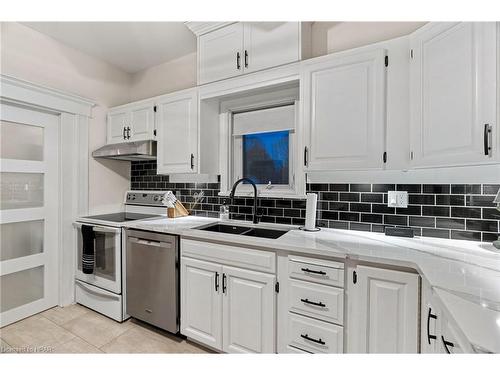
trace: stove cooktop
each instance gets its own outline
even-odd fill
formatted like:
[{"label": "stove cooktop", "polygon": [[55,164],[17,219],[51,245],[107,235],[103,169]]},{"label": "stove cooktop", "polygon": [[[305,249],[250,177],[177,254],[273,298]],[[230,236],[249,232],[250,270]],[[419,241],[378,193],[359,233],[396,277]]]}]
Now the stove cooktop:
[{"label": "stove cooktop", "polygon": [[84,217],[83,219],[105,221],[118,223],[122,223],[135,220],[147,219],[157,217],[158,215],[145,214],[125,212],[119,212],[117,213],[105,214],[101,215],[89,216]]}]

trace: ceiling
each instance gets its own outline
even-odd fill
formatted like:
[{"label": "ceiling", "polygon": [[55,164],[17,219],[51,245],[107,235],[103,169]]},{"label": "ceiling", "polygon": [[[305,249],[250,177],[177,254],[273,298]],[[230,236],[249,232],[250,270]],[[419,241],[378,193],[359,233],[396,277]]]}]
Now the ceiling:
[{"label": "ceiling", "polygon": [[23,24],[74,48],[112,64],[129,73],[133,73],[185,55],[196,51],[196,39],[193,33],[181,22],[24,22]]}]

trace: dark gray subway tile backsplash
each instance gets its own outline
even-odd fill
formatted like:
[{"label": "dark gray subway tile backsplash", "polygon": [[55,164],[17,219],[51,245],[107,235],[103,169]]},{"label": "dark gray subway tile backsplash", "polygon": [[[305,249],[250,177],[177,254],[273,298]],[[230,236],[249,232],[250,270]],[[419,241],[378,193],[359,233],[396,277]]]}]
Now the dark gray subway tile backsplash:
[{"label": "dark gray subway tile backsplash", "polygon": [[[416,235],[432,237],[492,242],[500,236],[500,213],[492,202],[499,188],[500,184],[423,184],[315,183],[307,185],[307,191],[318,193],[318,204],[317,225],[323,227],[378,232],[383,232],[385,226],[410,226]],[[178,198],[194,215],[218,218],[220,206],[226,198],[218,196],[220,183],[170,183],[168,176],[156,175],[156,163],[153,161],[131,162],[131,190],[172,190]],[[305,225],[305,199],[269,198],[259,198],[258,205],[263,222],[294,225]],[[231,218],[252,221],[253,199],[237,197],[230,207]],[[409,208],[396,208],[387,207],[387,191],[398,189],[409,193]],[[195,207],[191,207],[194,193],[201,190],[206,194],[203,202]]]}]

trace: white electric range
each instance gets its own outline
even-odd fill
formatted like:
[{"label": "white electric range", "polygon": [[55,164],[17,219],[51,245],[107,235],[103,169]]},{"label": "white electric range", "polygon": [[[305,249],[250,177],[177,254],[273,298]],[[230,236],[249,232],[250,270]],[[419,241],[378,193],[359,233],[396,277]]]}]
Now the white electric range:
[{"label": "white electric range", "polygon": [[[78,218],[74,224],[77,248],[76,255],[75,286],[75,301],[120,322],[128,318],[125,308],[125,288],[124,284],[125,276],[125,241],[124,226],[131,221],[148,220],[167,216],[167,209],[163,200],[168,191],[136,191],[132,190],[126,192],[124,200],[124,211],[120,212],[83,217]],[[94,265],[92,274],[87,274],[82,271],[82,256],[83,242],[82,225],[92,226],[94,234]]]}]

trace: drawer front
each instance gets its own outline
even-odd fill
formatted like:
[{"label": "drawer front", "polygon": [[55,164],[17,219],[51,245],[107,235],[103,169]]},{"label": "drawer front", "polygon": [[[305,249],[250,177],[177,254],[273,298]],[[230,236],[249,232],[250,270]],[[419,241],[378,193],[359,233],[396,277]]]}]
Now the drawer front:
[{"label": "drawer front", "polygon": [[75,301],[80,304],[107,316],[119,322],[124,320],[122,296],[114,294],[110,292],[76,280],[75,285]]},{"label": "drawer front", "polygon": [[287,345],[287,346],[284,353],[291,354],[310,354],[312,353],[296,348],[289,345]]},{"label": "drawer front", "polygon": [[289,280],[288,306],[289,311],[324,320],[332,323],[343,324],[344,296],[344,290],[340,288],[315,284],[307,282],[295,280]]},{"label": "drawer front", "polygon": [[289,277],[295,279],[303,280],[328,285],[342,287],[344,286],[344,267],[343,263],[328,261],[318,260],[307,258],[289,256],[288,269]]},{"label": "drawer front", "polygon": [[288,323],[288,345],[300,349],[313,353],[343,353],[343,328],[336,325],[301,316],[289,312]]},{"label": "drawer front", "polygon": [[230,265],[243,268],[270,273],[275,273],[276,269],[276,258],[275,253],[271,252],[245,248],[215,243],[184,239],[181,239],[181,255],[187,257],[214,262],[224,265]]}]

